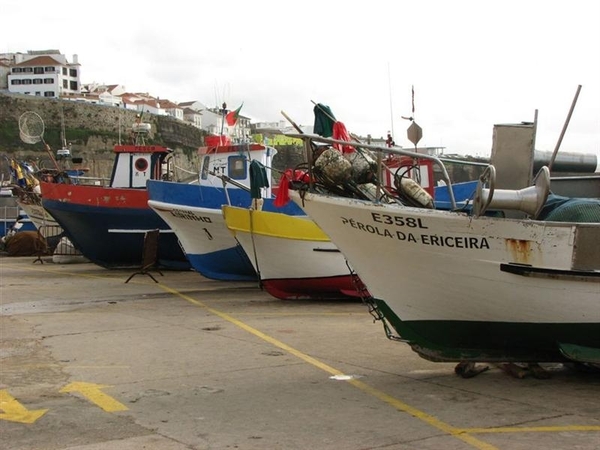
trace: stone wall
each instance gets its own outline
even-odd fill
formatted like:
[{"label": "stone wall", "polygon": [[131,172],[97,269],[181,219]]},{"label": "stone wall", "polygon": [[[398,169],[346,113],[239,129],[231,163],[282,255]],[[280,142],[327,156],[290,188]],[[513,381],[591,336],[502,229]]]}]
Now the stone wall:
[{"label": "stone wall", "polygon": [[[137,113],[120,108],[21,95],[5,94],[0,93],[0,153],[15,157],[22,160],[32,160],[44,167],[48,167],[51,163],[42,143],[34,144],[24,143],[19,136],[19,116],[28,111],[33,111],[40,115],[45,125],[44,140],[54,151],[62,147],[61,134],[62,122],[64,122],[65,136],[73,156],[82,158],[90,170],[90,175],[105,177],[109,177],[114,156],[112,147],[119,142],[126,143],[130,141],[131,126],[137,121]],[[203,144],[204,132],[193,126],[167,116],[144,114],[141,120],[151,124],[152,129],[146,140],[147,144],[162,145],[173,148],[177,162],[190,170],[195,170],[197,166],[196,149]]]}]

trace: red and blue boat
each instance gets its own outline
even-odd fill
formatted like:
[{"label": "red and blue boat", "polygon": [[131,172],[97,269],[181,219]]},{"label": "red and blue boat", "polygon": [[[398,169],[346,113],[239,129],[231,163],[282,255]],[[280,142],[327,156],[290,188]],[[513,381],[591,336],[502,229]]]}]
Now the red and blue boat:
[{"label": "red and blue boat", "polygon": [[133,144],[114,146],[115,159],[109,185],[87,184],[81,179],[66,177],[59,182],[49,179],[40,181],[43,206],[54,218],[64,230],[66,235],[80,252],[92,262],[106,268],[137,267],[141,261],[145,232],[156,229],[160,230],[158,246],[158,266],[165,269],[187,270],[191,268],[174,232],[148,205],[148,192],[146,186],[148,180],[167,179],[172,170],[172,150],[162,146],[145,144],[142,137],[150,131],[150,124],[138,123],[133,126],[136,139]]}]

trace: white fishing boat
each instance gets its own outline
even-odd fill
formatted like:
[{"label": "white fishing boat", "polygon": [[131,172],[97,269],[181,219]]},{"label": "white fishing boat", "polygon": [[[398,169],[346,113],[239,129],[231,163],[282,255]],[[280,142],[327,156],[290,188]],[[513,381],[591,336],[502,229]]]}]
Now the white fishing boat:
[{"label": "white fishing boat", "polygon": [[369,294],[365,287],[350,267],[342,254],[313,220],[305,216],[294,216],[283,213],[223,205],[223,215],[228,228],[246,253],[260,279],[262,287],[273,296],[280,299],[331,299],[358,298]]},{"label": "white fishing boat", "polygon": [[[325,232],[346,257],[372,294],[373,314],[384,322],[388,337],[408,343],[420,356],[433,361],[473,362],[482,361],[509,362],[569,362],[600,363],[600,199],[594,198],[600,185],[600,177],[588,177],[589,182],[571,197],[560,196],[553,187],[547,166],[534,175],[532,168],[537,121],[495,126],[491,163],[479,180],[471,201],[459,206],[454,199],[451,180],[447,179],[451,206],[446,210],[418,206],[400,199],[400,182],[395,188],[374,183],[378,194],[372,200],[354,195],[356,188],[345,196],[339,194],[351,181],[337,184],[334,195],[319,182],[290,192],[292,198]],[[443,163],[437,158],[400,150],[364,145],[361,149],[374,152],[395,152],[411,157],[430,158],[447,177]],[[310,151],[312,142],[339,143],[319,136],[294,135],[304,139]],[[415,198],[415,190],[402,196]]]},{"label": "white fishing boat", "polygon": [[39,188],[32,187],[34,188],[20,189],[18,191],[18,204],[26,213],[29,218],[44,237],[48,238],[48,237],[60,235],[63,231],[59,224],[56,221],[42,206]]}]

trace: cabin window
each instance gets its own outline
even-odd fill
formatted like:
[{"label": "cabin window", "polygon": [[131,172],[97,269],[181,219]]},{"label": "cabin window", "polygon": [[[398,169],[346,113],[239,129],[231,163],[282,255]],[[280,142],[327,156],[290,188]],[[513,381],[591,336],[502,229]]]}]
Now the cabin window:
[{"label": "cabin window", "polygon": [[239,180],[246,179],[247,169],[246,158],[243,156],[236,155],[228,157],[228,175],[230,178]]},{"label": "cabin window", "polygon": [[209,171],[210,155],[209,157],[208,155],[204,157],[203,162],[201,174],[201,178],[203,179],[207,179],[208,177]]}]

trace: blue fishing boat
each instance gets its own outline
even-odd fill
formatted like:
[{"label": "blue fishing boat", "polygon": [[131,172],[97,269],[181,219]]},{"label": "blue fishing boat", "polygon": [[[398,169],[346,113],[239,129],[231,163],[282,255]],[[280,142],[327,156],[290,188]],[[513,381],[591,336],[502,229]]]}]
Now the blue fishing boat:
[{"label": "blue fishing boat", "polygon": [[232,144],[220,141],[213,145],[200,147],[201,167],[198,179],[192,184],[188,184],[157,180],[148,180],[147,185],[149,198],[148,205],[167,223],[177,236],[193,269],[208,278],[222,280],[250,281],[258,279],[252,264],[245,252],[227,228],[222,213],[221,205],[230,205],[248,208],[252,206],[267,211],[276,211],[292,215],[305,215],[299,207],[292,203],[278,209],[274,204],[273,191],[271,184],[271,161],[276,152],[274,148],[265,145],[253,143]]}]

